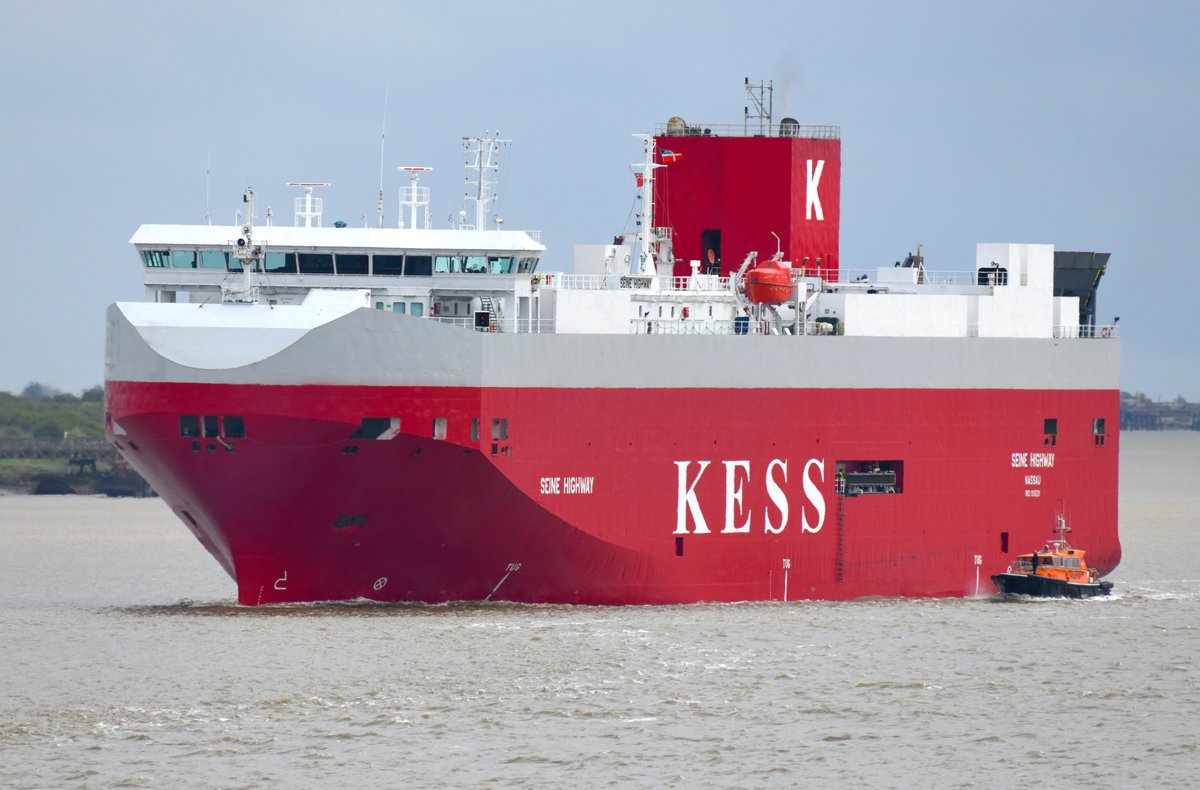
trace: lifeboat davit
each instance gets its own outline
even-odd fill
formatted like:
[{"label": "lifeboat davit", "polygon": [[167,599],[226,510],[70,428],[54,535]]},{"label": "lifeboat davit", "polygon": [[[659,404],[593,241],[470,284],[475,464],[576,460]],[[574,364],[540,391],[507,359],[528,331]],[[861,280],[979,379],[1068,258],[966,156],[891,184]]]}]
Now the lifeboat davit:
[{"label": "lifeboat davit", "polygon": [[774,258],[758,265],[745,274],[745,291],[748,301],[759,304],[781,304],[791,300],[794,292],[791,269],[783,266]]}]

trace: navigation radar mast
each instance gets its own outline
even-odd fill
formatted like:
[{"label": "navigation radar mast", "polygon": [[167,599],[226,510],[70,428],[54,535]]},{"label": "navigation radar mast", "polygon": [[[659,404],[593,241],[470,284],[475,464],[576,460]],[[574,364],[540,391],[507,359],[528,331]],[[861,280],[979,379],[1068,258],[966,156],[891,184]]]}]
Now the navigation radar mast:
[{"label": "navigation radar mast", "polygon": [[405,229],[404,216],[404,210],[408,207],[410,214],[410,221],[408,227],[414,229],[419,228],[418,219],[420,209],[424,208],[424,229],[431,229],[430,204],[430,188],[419,186],[419,179],[423,173],[432,172],[433,167],[415,166],[401,166],[396,169],[409,174],[410,186],[402,186],[399,191],[400,214],[398,228]]},{"label": "navigation radar mast", "polygon": [[313,188],[332,186],[327,182],[288,182],[287,186],[303,187],[304,191],[304,197],[295,198],[294,205],[294,226],[300,226],[300,219],[304,219],[303,227],[313,227],[312,223],[315,218],[315,227],[322,227],[323,199],[313,197]]}]

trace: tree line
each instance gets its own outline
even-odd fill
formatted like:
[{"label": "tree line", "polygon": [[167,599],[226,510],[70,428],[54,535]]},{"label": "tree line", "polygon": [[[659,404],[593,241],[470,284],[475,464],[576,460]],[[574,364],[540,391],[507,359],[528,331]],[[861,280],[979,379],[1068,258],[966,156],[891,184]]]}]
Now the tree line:
[{"label": "tree line", "polygon": [[103,427],[104,391],[102,386],[98,385],[85,389],[78,395],[37,382],[31,382],[18,395],[0,390],[0,439],[60,439],[66,437],[103,437]]}]

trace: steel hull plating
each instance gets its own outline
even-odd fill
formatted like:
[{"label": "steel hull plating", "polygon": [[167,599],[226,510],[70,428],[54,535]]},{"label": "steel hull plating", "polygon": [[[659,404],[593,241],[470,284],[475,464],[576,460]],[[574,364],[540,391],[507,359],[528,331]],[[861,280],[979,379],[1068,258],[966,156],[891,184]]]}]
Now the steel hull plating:
[{"label": "steel hull plating", "polygon": [[[1095,568],[1108,574],[1120,560],[1116,518],[1118,437],[1099,445],[1090,428],[1095,417],[1117,425],[1117,392],[1091,389],[649,388],[214,384],[122,379],[111,372],[106,390],[111,438],[235,580],[242,604],[364,598],[393,601],[499,600],[602,604],[965,595],[1012,560],[1006,548],[1039,542],[1056,508],[1068,503]],[[902,490],[893,494],[839,496],[839,461],[902,461]],[[181,437],[180,415],[243,417],[245,436]],[[399,419],[400,432],[388,440],[350,439],[364,417]],[[1053,417],[1060,427],[1055,437],[1044,436],[1044,419]],[[436,420],[445,420],[445,438],[434,438]]]}]

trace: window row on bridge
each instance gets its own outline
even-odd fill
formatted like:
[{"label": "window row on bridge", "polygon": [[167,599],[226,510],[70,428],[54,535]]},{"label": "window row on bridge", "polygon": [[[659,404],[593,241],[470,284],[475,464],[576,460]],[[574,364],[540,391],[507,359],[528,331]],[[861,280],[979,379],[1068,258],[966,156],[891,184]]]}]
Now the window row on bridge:
[{"label": "window row on bridge", "polygon": [[[268,251],[253,270],[270,274],[293,274],[383,276],[431,276],[435,273],[479,273],[498,274],[531,273],[536,270],[539,259],[534,257],[456,254],[356,253],[283,251]],[[141,250],[144,267],[157,268],[241,271],[241,263],[232,252],[221,250],[171,249]]]}]

